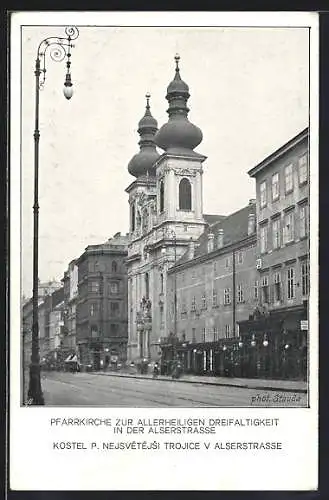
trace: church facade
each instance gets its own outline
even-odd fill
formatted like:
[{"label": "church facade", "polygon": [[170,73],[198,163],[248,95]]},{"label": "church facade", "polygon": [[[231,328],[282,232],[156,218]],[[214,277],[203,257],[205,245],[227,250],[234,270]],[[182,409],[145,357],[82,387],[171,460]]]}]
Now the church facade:
[{"label": "church facade", "polygon": [[[158,130],[157,123],[151,114],[148,94],[145,114],[138,126],[140,152],[133,157],[128,166],[128,170],[136,179],[125,189],[129,196],[130,218],[130,226],[127,265],[128,279],[128,338],[127,355],[129,360],[147,359],[152,360],[159,360],[161,338],[168,335],[167,286],[167,270],[176,263],[185,252],[190,242],[196,241],[204,230],[206,224],[202,209],[202,184],[203,164],[207,157],[193,150],[202,142],[202,131],[189,121],[187,102],[190,96],[188,85],[180,78],[179,57],[176,55],[176,66],[174,80],[168,85],[166,98],[169,103],[168,114],[170,119]],[[156,145],[164,151],[160,156],[156,149]]]}]

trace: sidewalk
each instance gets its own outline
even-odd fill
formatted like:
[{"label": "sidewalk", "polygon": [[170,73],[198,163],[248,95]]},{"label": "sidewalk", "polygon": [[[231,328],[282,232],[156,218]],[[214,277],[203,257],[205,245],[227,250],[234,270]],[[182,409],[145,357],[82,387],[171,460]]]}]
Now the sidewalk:
[{"label": "sidewalk", "polygon": [[[237,378],[221,377],[201,376],[185,374],[178,379],[172,379],[171,376],[158,375],[157,380],[185,383],[196,383],[205,385],[226,386],[259,390],[278,391],[283,391],[297,393],[307,393],[307,383],[303,381],[275,380],[269,379],[259,379]],[[143,375],[137,373],[109,372],[97,371],[99,372],[90,372],[91,376],[93,374],[116,377],[120,377],[136,379],[153,379],[152,373]]]}]

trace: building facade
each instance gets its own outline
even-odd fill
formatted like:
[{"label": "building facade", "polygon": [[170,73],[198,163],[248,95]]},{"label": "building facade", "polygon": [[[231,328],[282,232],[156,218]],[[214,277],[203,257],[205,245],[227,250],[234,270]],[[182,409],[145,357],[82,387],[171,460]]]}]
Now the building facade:
[{"label": "building facade", "polygon": [[[181,78],[178,63],[180,57],[176,57],[176,67],[174,79],[168,86],[166,98],[169,103],[169,121],[158,130],[156,121],[151,114],[148,95],[145,114],[138,125],[140,152],[133,157],[128,166],[128,171],[136,178],[126,190],[129,196],[130,216],[130,227],[127,264],[128,270],[128,294],[129,298],[128,321],[128,360],[138,361],[142,359],[158,360],[161,354],[160,339],[168,330],[167,302],[165,298],[167,293],[167,271],[185,252],[191,239],[195,242],[203,231],[206,224],[202,210],[202,180],[204,156],[194,151],[202,140],[202,131],[187,119],[188,110],[187,101],[190,95],[188,86]],[[160,156],[156,149],[156,145],[164,151]]]},{"label": "building facade", "polygon": [[255,264],[257,243],[256,236],[256,207],[255,200],[250,200],[249,204],[242,209],[209,225],[196,243],[191,241],[187,251],[177,264],[168,271],[168,291],[166,300],[169,304],[168,313],[169,336],[162,339],[162,364],[167,365],[177,357],[181,360],[185,372],[198,374],[243,376],[245,369],[239,343],[239,321],[247,319],[256,307],[258,299],[258,290]]},{"label": "building facade", "polygon": [[[61,283],[56,281],[48,281],[50,282],[39,283],[38,296],[38,309],[39,331],[39,352],[40,358],[44,357],[47,353],[49,349],[48,343],[49,333],[49,312],[51,308],[51,298],[53,293],[57,290],[61,288]],[[33,302],[31,297],[30,299],[26,299],[22,305],[22,350],[24,354],[23,356],[26,365],[30,364],[32,340],[32,324]]]},{"label": "building facade", "polygon": [[259,307],[253,316],[247,321],[240,323],[241,335],[246,346],[252,345],[250,364],[253,376],[266,376],[274,378],[306,378],[307,370],[308,316],[309,278],[309,150],[308,144],[309,139],[307,128],[248,172],[256,181],[257,215],[257,256],[256,265],[260,290],[259,299]]},{"label": "building facade", "polygon": [[[50,350],[49,343],[49,316],[53,303],[52,295],[60,289],[61,283],[53,281],[43,283],[39,283],[38,298],[38,311],[39,333],[39,355],[41,363],[47,356]],[[22,350],[21,355],[21,369],[22,403],[25,400],[29,375],[29,367],[31,362],[32,342],[33,305],[33,301],[31,297],[30,299],[25,299],[22,305],[21,340],[21,346]]]},{"label": "building facade", "polygon": [[127,339],[127,272],[126,265],[128,237],[118,233],[104,244],[88,246],[80,257],[75,261],[78,271],[78,294],[76,306],[76,342],[80,360],[82,367],[90,366],[97,370],[108,367],[113,363],[126,361]]},{"label": "building facade", "polygon": [[64,295],[64,333],[63,344],[65,348],[70,349],[74,352],[76,351],[76,311],[78,296],[78,267],[75,260],[74,260],[69,263],[67,271],[65,271],[63,279]]}]

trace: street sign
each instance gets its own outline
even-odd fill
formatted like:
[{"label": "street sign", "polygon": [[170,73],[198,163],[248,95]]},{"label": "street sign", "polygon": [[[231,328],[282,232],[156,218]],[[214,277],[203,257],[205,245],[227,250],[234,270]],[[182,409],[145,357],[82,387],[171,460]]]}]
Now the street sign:
[{"label": "street sign", "polygon": [[301,320],[300,323],[300,329],[303,331],[307,331],[308,329],[308,320]]}]

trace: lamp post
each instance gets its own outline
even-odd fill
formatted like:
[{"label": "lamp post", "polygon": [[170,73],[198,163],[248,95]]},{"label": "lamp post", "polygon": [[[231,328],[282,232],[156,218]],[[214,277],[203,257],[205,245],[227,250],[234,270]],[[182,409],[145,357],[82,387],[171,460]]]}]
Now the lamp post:
[{"label": "lamp post", "polygon": [[66,99],[70,99],[73,93],[70,69],[71,63],[71,49],[73,48],[72,41],[76,39],[79,35],[79,30],[75,27],[66,27],[65,30],[66,37],[49,37],[40,42],[37,52],[37,56],[35,64],[35,114],[34,145],[34,193],[33,216],[33,287],[32,310],[32,346],[30,370],[28,396],[32,405],[44,405],[44,400],[41,386],[40,373],[39,340],[38,299],[38,255],[39,221],[38,187],[39,165],[39,141],[40,137],[39,124],[39,95],[44,86],[46,77],[46,57],[48,53],[54,62],[60,62],[67,58],[66,65],[66,73],[63,92]]}]

